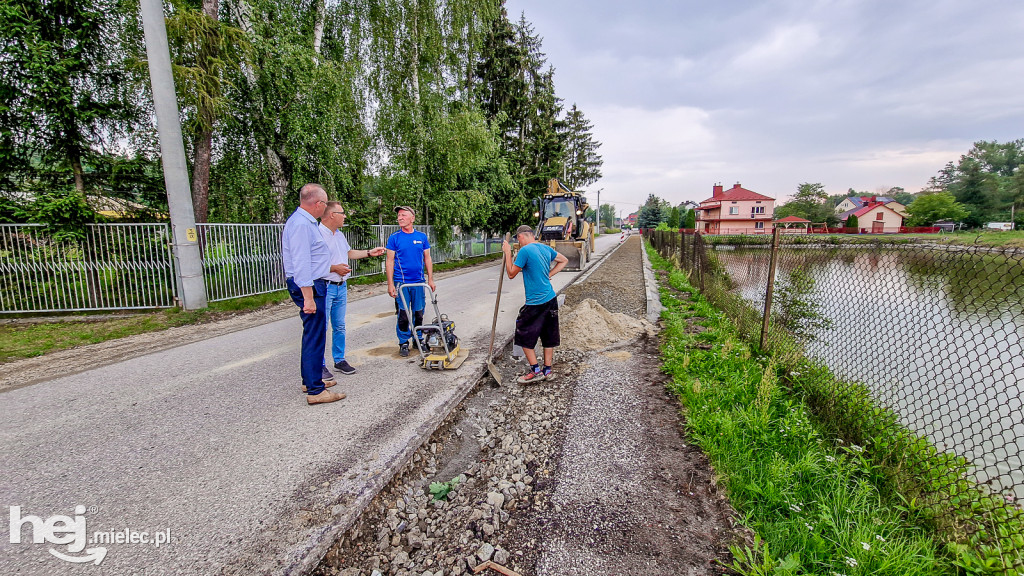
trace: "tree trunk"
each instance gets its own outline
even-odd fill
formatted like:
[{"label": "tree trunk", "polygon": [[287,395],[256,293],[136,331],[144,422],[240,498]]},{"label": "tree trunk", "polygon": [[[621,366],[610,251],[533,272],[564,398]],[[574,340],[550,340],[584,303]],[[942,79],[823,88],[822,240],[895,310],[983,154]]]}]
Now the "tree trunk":
[{"label": "tree trunk", "polygon": [[[275,222],[285,222],[285,199],[288,193],[290,179],[280,155],[268,143],[264,148],[264,154],[268,167],[270,184],[275,206],[271,219]],[[243,0],[234,0],[227,5],[238,22],[240,28],[250,37],[254,36],[254,31],[249,5]],[[255,72],[249,66],[243,65],[242,70],[250,87],[255,89],[256,83]],[[259,113],[263,115],[263,107],[259,104]],[[323,5],[322,0],[318,4]]]},{"label": "tree trunk", "polygon": [[314,25],[313,42],[314,53],[319,57],[321,54],[321,48],[325,22],[325,0],[316,0],[316,16]]},{"label": "tree trunk", "polygon": [[[212,160],[212,140],[215,115],[210,102],[219,95],[219,82],[211,78],[204,88],[209,98],[201,98],[198,111],[200,127],[195,135],[193,148],[194,154],[192,176],[192,196],[194,217],[197,224],[208,221],[209,184]],[[218,47],[207,37],[203,39],[197,63],[209,79],[212,63],[218,56]],[[215,22],[219,21],[219,0],[203,0],[203,14]]]},{"label": "tree trunk", "polygon": [[284,202],[288,191],[289,180],[280,157],[269,145],[265,150],[265,154],[267,159],[270,175],[270,183],[275,203],[275,210],[273,216],[273,221],[279,223],[285,221],[285,206]]},{"label": "tree trunk", "polygon": [[85,189],[82,164],[80,156],[74,155],[71,160],[76,191],[84,198],[85,196]]},{"label": "tree trunk", "polygon": [[194,216],[196,223],[206,223],[208,218],[209,184],[212,158],[212,137],[213,133],[212,128],[199,129],[194,140],[194,158],[192,174],[192,188],[191,192],[193,205]]}]

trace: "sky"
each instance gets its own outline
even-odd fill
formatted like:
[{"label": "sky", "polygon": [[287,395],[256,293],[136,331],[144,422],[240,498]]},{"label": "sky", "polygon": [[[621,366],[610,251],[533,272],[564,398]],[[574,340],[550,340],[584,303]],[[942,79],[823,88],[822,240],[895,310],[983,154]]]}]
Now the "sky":
[{"label": "sky", "polygon": [[543,50],[555,72],[556,92],[568,109],[574,102],[594,125],[594,136],[601,144],[603,178],[587,188],[590,196],[601,188],[601,203],[616,203],[616,211],[633,212],[652,193],[673,203],[707,200],[716,182],[729,188],[736,184],[784,202],[802,182],[821,183],[829,194],[845,193],[849,188],[873,194],[897,186],[916,193],[949,161],[957,161],[977,140],[1004,141],[1024,138],[1024,3],[1020,0],[773,0],[751,1],[633,0],[506,0],[509,19],[515,22],[523,15],[543,41]]}]

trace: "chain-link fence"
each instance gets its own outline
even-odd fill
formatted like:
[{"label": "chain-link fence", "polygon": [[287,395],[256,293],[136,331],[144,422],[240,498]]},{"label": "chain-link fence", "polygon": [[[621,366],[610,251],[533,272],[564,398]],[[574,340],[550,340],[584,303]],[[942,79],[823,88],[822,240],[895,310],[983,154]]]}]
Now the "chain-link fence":
[{"label": "chain-link fence", "polygon": [[[38,224],[0,224],[0,313],[17,313],[164,308],[176,305],[177,291],[170,227],[165,223],[143,224],[94,224],[86,226],[84,236],[79,238],[55,239],[46,227]],[[202,260],[208,302],[283,290],[285,286],[281,247],[282,224],[218,224],[200,223],[196,227]],[[432,262],[440,263],[500,252],[501,240],[478,233],[453,232],[451,242],[439,244],[433,226],[415,226],[430,237]],[[375,225],[363,230],[346,228],[344,232],[352,248],[359,250],[385,245],[389,235],[399,229],[393,225]],[[352,260],[352,278],[384,273],[383,257]]]},{"label": "chain-link fence", "polygon": [[730,237],[650,231],[644,234],[660,254],[688,272],[692,283],[712,302],[725,311],[745,338],[782,358],[785,365],[809,367],[814,376],[792,372],[790,384],[806,398],[822,422],[842,437],[866,447],[888,472],[888,485],[928,519],[948,541],[977,547],[1001,569],[1024,566],[1024,371],[1024,250],[969,246],[894,243],[844,244],[807,236]]}]

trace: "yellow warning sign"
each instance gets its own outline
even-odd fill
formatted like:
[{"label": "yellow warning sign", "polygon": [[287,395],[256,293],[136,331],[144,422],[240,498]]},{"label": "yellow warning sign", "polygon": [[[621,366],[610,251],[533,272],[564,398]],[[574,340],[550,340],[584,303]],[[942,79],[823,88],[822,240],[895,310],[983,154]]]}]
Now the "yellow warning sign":
[{"label": "yellow warning sign", "polygon": [[197,242],[197,234],[195,228],[186,228],[186,237],[189,242]]}]

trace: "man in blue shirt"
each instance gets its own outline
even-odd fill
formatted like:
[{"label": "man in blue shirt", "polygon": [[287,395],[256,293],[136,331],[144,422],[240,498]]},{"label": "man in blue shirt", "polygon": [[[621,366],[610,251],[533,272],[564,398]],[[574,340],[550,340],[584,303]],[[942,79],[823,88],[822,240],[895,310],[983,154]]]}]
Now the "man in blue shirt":
[{"label": "man in blue shirt", "polygon": [[[504,261],[508,278],[512,279],[522,271],[527,300],[517,316],[514,343],[522,348],[530,366],[530,371],[517,379],[520,384],[553,379],[553,348],[560,344],[557,296],[549,280],[566,266],[568,259],[548,245],[536,241],[532,227],[524,225],[517,228],[516,235],[520,248],[513,263],[511,256],[511,247],[507,241],[503,243]],[[538,363],[535,351],[538,338],[543,346],[543,369]]]},{"label": "man in blue shirt", "polygon": [[299,307],[303,328],[301,355],[300,363],[303,389],[307,394],[307,403],[311,405],[332,402],[345,398],[344,394],[335,393],[324,389],[335,384],[333,380],[325,383],[323,379],[323,358],[326,341],[326,316],[325,311],[326,277],[330,271],[330,250],[318,228],[317,219],[323,215],[327,204],[327,194],[320,185],[310,183],[304,185],[299,192],[300,205],[287,221],[282,234],[282,255],[287,288],[294,303]]},{"label": "man in blue shirt", "polygon": [[[412,336],[412,326],[423,325],[423,311],[425,307],[425,296],[422,288],[402,288],[403,284],[424,282],[424,270],[426,274],[426,282],[432,291],[437,289],[433,279],[433,271],[429,240],[426,234],[414,229],[415,212],[408,206],[398,206],[396,210],[397,221],[400,228],[387,239],[386,275],[388,283],[388,294],[395,299],[396,312],[398,316],[396,330],[399,343],[399,352],[402,357],[407,357],[409,353],[409,341]],[[397,290],[402,290],[413,312],[412,325]]]}]

